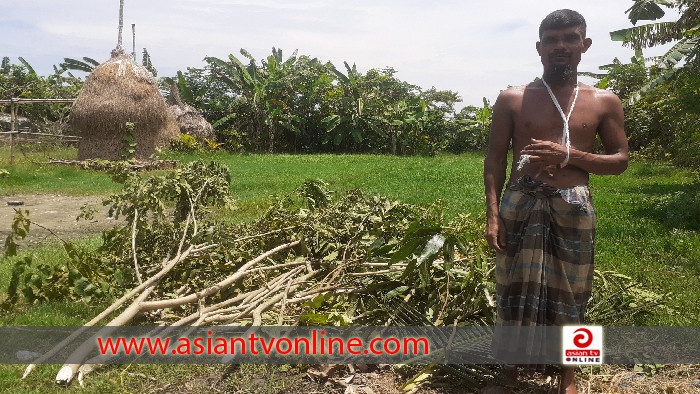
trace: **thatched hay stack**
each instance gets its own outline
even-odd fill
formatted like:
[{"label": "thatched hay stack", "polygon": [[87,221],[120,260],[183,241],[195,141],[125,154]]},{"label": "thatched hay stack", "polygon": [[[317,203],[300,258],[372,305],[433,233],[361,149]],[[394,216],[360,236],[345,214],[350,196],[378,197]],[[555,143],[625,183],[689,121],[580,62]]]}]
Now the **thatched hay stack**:
[{"label": "thatched hay stack", "polygon": [[200,142],[204,142],[205,138],[211,141],[215,141],[216,137],[212,126],[196,109],[182,101],[176,81],[174,79],[171,85],[170,96],[168,100],[169,110],[176,118],[181,133],[196,137]]},{"label": "thatched hay stack", "polygon": [[86,79],[82,89],[71,110],[71,127],[82,137],[78,149],[78,160],[91,159],[120,160],[125,158],[129,144],[125,139],[131,134],[127,128],[127,121],[134,124],[133,139],[136,144],[133,158],[141,160],[147,159],[155,153],[156,146],[164,145],[179,133],[175,118],[168,109],[152,74],[143,67],[135,64],[122,48],[113,50],[110,59],[97,67]]}]

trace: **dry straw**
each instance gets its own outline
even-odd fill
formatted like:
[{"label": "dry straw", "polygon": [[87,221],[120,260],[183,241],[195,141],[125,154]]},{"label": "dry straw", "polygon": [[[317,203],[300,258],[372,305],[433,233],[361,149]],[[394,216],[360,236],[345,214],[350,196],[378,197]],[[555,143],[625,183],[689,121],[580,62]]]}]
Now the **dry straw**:
[{"label": "dry straw", "polygon": [[156,146],[166,145],[169,140],[180,133],[174,115],[170,112],[159,90],[155,79],[147,69],[134,63],[120,46],[113,51],[110,59],[97,67],[86,79],[82,89],[71,110],[71,126],[82,138],[79,144],[78,153],[79,160],[90,159],[121,160],[129,147],[129,143],[125,138],[132,133],[127,127],[128,122],[134,123],[133,138],[135,145],[134,159],[146,160],[155,153]]},{"label": "dry straw", "polygon": [[196,137],[200,142],[204,142],[205,138],[211,141],[215,141],[215,135],[214,130],[210,123],[193,107],[183,102],[179,93],[179,89],[174,79],[171,85],[170,96],[168,100],[169,109],[176,118],[181,133]]}]

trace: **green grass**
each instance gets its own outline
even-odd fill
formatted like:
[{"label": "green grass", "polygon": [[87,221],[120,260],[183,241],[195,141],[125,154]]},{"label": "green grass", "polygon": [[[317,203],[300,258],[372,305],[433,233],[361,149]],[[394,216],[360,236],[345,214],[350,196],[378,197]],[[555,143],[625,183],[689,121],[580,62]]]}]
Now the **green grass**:
[{"label": "green grass", "polygon": [[623,175],[616,177],[593,176],[591,180],[592,191],[597,213],[596,263],[598,268],[615,270],[630,276],[660,293],[670,292],[668,303],[677,309],[678,315],[652,317],[643,323],[647,325],[697,325],[700,321],[700,306],[697,302],[700,297],[700,185],[696,174],[664,164],[643,162],[633,163]]},{"label": "green grass", "polygon": [[[236,221],[243,221],[255,218],[267,208],[274,195],[281,196],[290,192],[309,179],[320,179],[328,183],[332,190],[343,192],[357,188],[368,194],[378,194],[415,204],[430,203],[441,200],[447,209],[447,215],[452,217],[465,212],[478,213],[484,204],[482,174],[482,159],[480,154],[469,154],[460,156],[448,155],[433,157],[402,157],[371,155],[231,155],[226,153],[210,154],[171,154],[167,157],[187,162],[199,159],[215,160],[224,163],[230,168],[232,176],[231,193],[239,201]],[[119,185],[112,183],[108,174],[102,171],[84,170],[62,165],[36,164],[31,162],[46,162],[50,158],[77,158],[75,149],[68,148],[57,151],[28,153],[28,157],[17,157],[16,166],[9,166],[9,149],[3,146],[0,150],[0,168],[6,168],[10,173],[9,177],[0,178],[0,193],[8,195],[31,193],[58,193],[68,195],[105,195],[119,190]]]},{"label": "green grass", "polygon": [[[694,301],[700,298],[700,236],[700,184],[695,173],[665,164],[645,162],[632,162],[628,170],[620,176],[591,176],[591,186],[598,216],[596,263],[598,268],[615,270],[624,273],[662,293],[671,292],[669,304],[683,313],[676,316],[664,315],[650,318],[640,323],[652,325],[693,324],[700,322],[700,306]],[[227,165],[232,173],[231,193],[238,201],[239,209],[226,219],[238,222],[252,220],[261,214],[276,197],[287,194],[309,179],[320,179],[328,183],[331,189],[339,193],[358,188],[367,194],[377,194],[415,204],[429,204],[441,201],[448,219],[463,213],[481,215],[484,209],[482,170],[483,156],[479,154],[441,155],[434,157],[403,157],[372,155],[264,155],[256,154],[234,155],[223,153],[199,154],[170,154],[170,158],[186,162],[198,159],[215,160]],[[40,157],[75,157],[76,151],[69,149],[44,153],[31,153],[9,169],[11,175],[0,180],[4,194],[62,192],[67,194],[104,195],[119,189],[104,172],[57,166],[39,166],[29,161],[46,161]],[[0,287],[7,286],[8,267],[0,267]],[[52,255],[60,252],[37,249],[34,253]],[[0,158],[8,159],[6,147]],[[8,163],[0,161],[0,168]]]},{"label": "green grass", "polygon": [[448,217],[455,217],[461,213],[479,213],[484,205],[484,199],[482,175],[483,159],[480,154],[452,155],[442,155],[435,157],[403,157],[372,155],[237,155],[222,154],[195,155],[187,154],[170,157],[186,162],[202,158],[219,161],[226,164],[230,168],[232,176],[231,193],[239,202],[239,219],[247,220],[258,216],[270,203],[273,195],[281,196],[290,192],[309,179],[320,179],[328,183],[330,189],[341,193],[357,188],[370,195],[377,194],[415,204],[428,204],[442,200]]},{"label": "green grass", "polygon": [[[599,269],[616,270],[629,276],[660,293],[668,293],[667,304],[677,310],[675,314],[662,314],[645,317],[639,324],[650,325],[699,325],[700,321],[700,224],[700,186],[697,173],[660,163],[633,162],[625,173],[619,176],[591,176],[591,187],[598,217],[596,264]],[[232,172],[231,194],[238,200],[238,208],[228,220],[239,222],[254,219],[264,211],[275,197],[287,194],[309,179],[321,179],[339,194],[358,187],[367,194],[378,194],[416,204],[430,204],[441,200],[448,218],[464,213],[482,215],[484,208],[482,172],[483,156],[479,154],[441,155],[434,157],[402,157],[367,155],[282,155],[178,154],[170,153],[168,157],[186,162],[198,159],[216,160],[226,164]],[[0,167],[10,170],[10,177],[0,178],[1,194],[38,193],[61,193],[77,195],[106,195],[120,188],[112,183],[106,173],[69,167],[32,164],[26,157],[13,167],[9,166],[7,149],[0,147]],[[99,306],[57,302],[25,307],[4,319],[4,324],[64,325],[84,322],[99,311]],[[125,366],[113,366],[87,380],[100,391],[116,392],[126,388],[148,387],[149,379],[137,379]],[[0,366],[0,382],[12,381],[9,391],[33,390],[38,392],[50,389],[41,382],[51,381],[57,368],[46,366],[28,382],[15,382],[22,366]],[[58,245],[30,249],[37,261],[59,261],[63,253]],[[0,290],[5,290],[11,267],[0,260]],[[158,366],[138,366],[138,374],[163,373]],[[44,155],[54,157],[75,157],[75,150],[66,149]],[[98,242],[99,237],[81,241],[87,244]],[[164,381],[176,381],[181,378],[176,374]],[[47,161],[29,154],[33,161]],[[166,366],[179,371],[181,367]]]},{"label": "green grass", "polygon": [[[58,394],[73,393],[90,393],[105,394],[109,393],[184,392],[210,392],[213,385],[222,380],[221,376],[229,374],[231,367],[224,365],[174,365],[170,364],[158,365],[110,365],[88,375],[85,379],[85,387],[81,388],[76,381],[68,388],[57,386],[54,382],[55,376],[62,365],[39,365],[25,381],[20,379],[24,370],[25,366],[5,365],[0,364],[0,393],[54,393]],[[272,388],[278,390],[285,387],[284,383],[273,380],[274,376],[264,382]],[[251,375],[256,372],[247,366],[247,374],[237,374],[243,376],[248,376],[248,381],[252,380]],[[216,386],[225,386],[220,383]]]},{"label": "green grass", "polygon": [[120,186],[112,182],[110,177],[106,172],[81,170],[71,166],[52,164],[37,164],[48,162],[52,159],[77,159],[77,148],[63,148],[47,150],[37,150],[38,148],[31,146],[25,147],[24,155],[19,151],[15,151],[15,164],[11,166],[9,146],[0,146],[0,168],[6,169],[11,175],[0,178],[0,194],[6,195],[27,194],[53,194],[76,195],[105,195],[120,190]]}]

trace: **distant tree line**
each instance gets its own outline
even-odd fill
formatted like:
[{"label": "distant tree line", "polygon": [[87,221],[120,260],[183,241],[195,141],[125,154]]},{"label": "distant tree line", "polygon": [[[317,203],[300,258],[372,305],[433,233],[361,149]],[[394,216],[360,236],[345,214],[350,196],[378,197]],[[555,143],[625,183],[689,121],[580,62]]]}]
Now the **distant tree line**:
[{"label": "distant tree line", "polygon": [[[230,149],[260,152],[325,152],[415,154],[431,154],[443,150],[460,151],[484,149],[490,120],[490,105],[484,100],[484,108],[468,107],[456,113],[455,104],[462,101],[456,92],[425,89],[397,79],[393,68],[372,69],[364,73],[346,63],[341,71],[331,64],[295,53],[284,59],[282,50],[273,48],[270,56],[258,63],[248,51],[240,50],[245,62],[232,54],[226,59],[205,57],[206,66],[202,69],[190,68],[176,77],[182,99],[198,109],[215,126],[220,140]],[[164,86],[170,86],[169,80],[163,79]]]},{"label": "distant tree line", "polygon": [[[484,149],[491,118],[491,105],[484,99],[483,107],[469,106],[457,112],[454,106],[462,100],[455,91],[426,90],[398,79],[394,68],[372,69],[364,74],[345,62],[342,72],[329,62],[323,63],[317,59],[295,54],[285,59],[282,50],[273,48],[271,55],[258,63],[245,49],[240,51],[246,64],[231,54],[226,60],[207,56],[204,68],[189,68],[175,77],[182,99],[199,110],[216,129],[218,138],[225,148],[234,151],[267,152],[308,152],[422,154],[432,154],[444,150],[455,152]],[[91,72],[98,63],[86,57],[81,60],[66,58],[49,77],[38,76],[29,63],[20,58],[19,64],[11,64],[9,58],[5,58],[0,69],[0,98],[22,97],[33,98],[76,98],[83,82],[69,71]],[[21,114],[39,123],[66,118],[67,110],[50,105],[20,107]],[[159,78],[164,95],[168,97],[172,78]],[[156,76],[148,54],[144,49],[144,64]]]}]

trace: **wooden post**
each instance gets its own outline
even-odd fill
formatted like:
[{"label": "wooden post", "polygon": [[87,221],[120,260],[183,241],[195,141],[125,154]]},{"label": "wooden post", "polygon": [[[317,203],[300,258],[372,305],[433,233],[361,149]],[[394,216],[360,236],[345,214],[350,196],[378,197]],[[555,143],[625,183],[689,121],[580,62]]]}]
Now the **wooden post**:
[{"label": "wooden post", "polygon": [[136,64],[136,60],[135,43],[135,24],[132,24],[132,37],[133,35],[132,42],[132,55],[134,63]]},{"label": "wooden post", "polygon": [[118,43],[117,48],[123,47],[122,44],[122,40],[123,20],[123,16],[124,0],[120,0],[119,21],[119,26]]},{"label": "wooden post", "polygon": [[11,117],[10,129],[11,149],[11,159],[10,163],[13,167],[15,162],[14,157],[15,132],[16,130],[16,116],[17,105],[15,99],[11,99],[10,107]]}]

